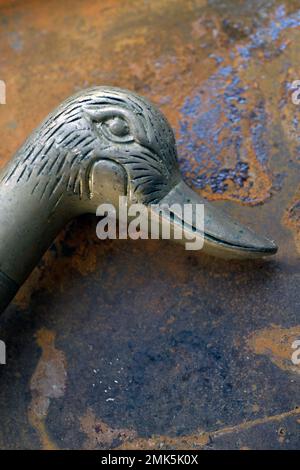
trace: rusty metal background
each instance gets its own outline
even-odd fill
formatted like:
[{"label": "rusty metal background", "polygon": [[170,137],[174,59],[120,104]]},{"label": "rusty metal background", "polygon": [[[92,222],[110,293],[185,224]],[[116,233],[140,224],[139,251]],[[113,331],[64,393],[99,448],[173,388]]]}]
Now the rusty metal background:
[{"label": "rusty metal background", "polygon": [[83,87],[106,84],[130,88],[148,97],[164,111],[177,133],[183,175],[188,182],[218,205],[228,207],[238,219],[262,233],[273,235],[281,249],[273,260],[242,263],[216,260],[161,241],[98,241],[95,234],[96,219],[88,216],[73,222],[55,242],[0,321],[0,338],[7,344],[7,364],[0,366],[0,448],[28,448],[214,448],[300,448],[299,367],[291,362],[293,340],[300,339],[299,300],[300,207],[299,106],[292,104],[290,84],[300,77],[300,7],[297,1],[256,0],[249,2],[229,0],[78,1],[0,1],[0,78],[7,83],[7,105],[0,105],[1,164],[7,161],[39,121],[64,98]]}]

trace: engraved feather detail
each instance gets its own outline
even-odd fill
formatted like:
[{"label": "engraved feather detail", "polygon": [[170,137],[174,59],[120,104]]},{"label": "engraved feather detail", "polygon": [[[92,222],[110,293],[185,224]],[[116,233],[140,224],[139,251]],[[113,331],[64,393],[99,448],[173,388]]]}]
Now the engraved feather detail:
[{"label": "engraved feather detail", "polygon": [[17,153],[2,176],[2,181],[7,184],[12,181],[30,186],[32,194],[36,194],[42,200],[46,198],[58,201],[66,194],[85,198],[90,197],[88,182],[88,172],[94,162],[100,159],[108,158],[123,165],[128,175],[128,190],[134,199],[147,204],[159,201],[169,190],[179,174],[174,135],[165,118],[154,106],[144,99],[130,92],[108,87],[97,87],[81,92],[67,100],[45,119],[41,125],[31,136]]}]

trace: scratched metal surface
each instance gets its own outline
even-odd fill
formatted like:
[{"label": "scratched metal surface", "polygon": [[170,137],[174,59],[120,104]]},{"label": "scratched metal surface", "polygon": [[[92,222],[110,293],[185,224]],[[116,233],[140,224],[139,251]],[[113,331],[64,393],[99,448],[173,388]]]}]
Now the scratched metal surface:
[{"label": "scratched metal surface", "polygon": [[96,219],[87,216],[71,224],[54,243],[0,321],[0,337],[7,344],[7,365],[0,367],[0,448],[216,448],[300,448],[299,367],[291,363],[292,341],[300,339],[299,298],[300,208],[298,107],[292,104],[290,83],[299,77],[300,6],[298,1],[255,0],[251,2],[211,0],[97,1],[0,1],[0,77],[7,84],[7,104],[0,106],[1,164],[8,160],[25,138],[47,113],[68,95],[83,87],[101,84],[117,85],[138,91],[157,103],[170,119],[178,138],[181,167],[186,179],[205,196],[230,210],[239,220],[276,239],[281,249],[273,260],[242,263],[220,261],[186,251],[167,242],[98,241],[95,234]]}]

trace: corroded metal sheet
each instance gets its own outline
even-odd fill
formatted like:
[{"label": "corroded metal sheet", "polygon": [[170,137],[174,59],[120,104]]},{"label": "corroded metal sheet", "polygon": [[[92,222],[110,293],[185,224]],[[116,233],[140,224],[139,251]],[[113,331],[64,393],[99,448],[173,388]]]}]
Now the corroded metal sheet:
[{"label": "corroded metal sheet", "polygon": [[0,448],[299,448],[299,367],[291,362],[293,340],[300,339],[299,300],[300,207],[299,196],[299,107],[291,101],[291,83],[299,78],[300,9],[297,1],[158,1],[40,2],[31,0],[25,3],[0,1],[0,78],[7,83],[7,105],[0,105],[1,165],[6,162],[46,114],[67,96],[84,87],[105,84],[133,89],[158,104],[170,121],[179,140],[180,165],[185,179],[217,205],[229,208],[239,220],[259,231],[273,234],[281,249],[272,261],[225,262],[185,251],[165,241],[99,241],[95,235],[96,218],[84,217],[73,222],[56,240],[0,321],[0,337],[7,344],[7,364],[0,369]]}]

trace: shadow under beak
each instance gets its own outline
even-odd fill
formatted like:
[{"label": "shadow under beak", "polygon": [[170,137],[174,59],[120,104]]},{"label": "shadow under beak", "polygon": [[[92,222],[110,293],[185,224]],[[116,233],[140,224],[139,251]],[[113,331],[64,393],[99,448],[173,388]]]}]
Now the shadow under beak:
[{"label": "shadow under beak", "polygon": [[[203,249],[204,252],[215,256],[226,258],[257,258],[275,254],[277,251],[277,246],[273,241],[266,238],[255,233],[250,229],[233,220],[225,213],[202,198],[185,184],[182,180],[162,199],[156,209],[151,207],[151,212],[157,216],[159,210],[160,222],[160,229],[166,221],[171,227],[171,238],[179,242],[194,241],[195,248],[188,248],[191,249]],[[196,204],[204,206],[204,216],[202,219],[203,223],[200,227],[193,222],[198,219],[195,218]],[[184,228],[184,238],[176,240],[173,233],[180,227]],[[192,217],[185,217],[185,209],[189,203],[192,208]],[[189,246],[193,246],[192,242]]]}]

